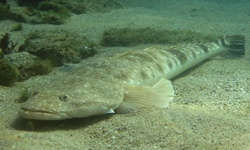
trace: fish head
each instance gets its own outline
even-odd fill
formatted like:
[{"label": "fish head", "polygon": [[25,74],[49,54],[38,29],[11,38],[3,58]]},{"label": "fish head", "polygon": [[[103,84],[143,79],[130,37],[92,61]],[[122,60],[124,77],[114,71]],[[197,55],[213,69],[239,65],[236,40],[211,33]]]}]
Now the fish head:
[{"label": "fish head", "polygon": [[27,119],[44,120],[60,120],[72,118],[79,118],[109,113],[112,113],[115,108],[117,108],[122,101],[123,97],[123,90],[121,90],[120,86],[116,84],[99,81],[89,80],[83,83],[81,82],[75,82],[68,85],[61,85],[56,87],[52,86],[48,88],[40,90],[30,97],[27,101],[22,104],[19,112],[20,116]]}]

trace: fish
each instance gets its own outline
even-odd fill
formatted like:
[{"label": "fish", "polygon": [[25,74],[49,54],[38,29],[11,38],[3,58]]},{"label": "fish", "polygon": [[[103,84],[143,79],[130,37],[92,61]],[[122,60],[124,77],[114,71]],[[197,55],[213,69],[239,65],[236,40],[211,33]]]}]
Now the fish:
[{"label": "fish", "polygon": [[225,52],[230,52],[233,54],[245,55],[245,37],[242,35],[230,35],[223,36],[212,42],[196,43],[184,44],[173,46],[153,46],[140,50],[130,50],[113,56],[93,65],[76,69],[59,76],[31,96],[26,102],[22,103],[18,114],[25,119],[44,120],[59,120],[75,118],[80,118],[111,113],[117,113],[121,114],[135,112],[139,111],[142,107],[151,107],[168,108],[175,97],[173,85],[170,80],[181,73],[207,59]]}]

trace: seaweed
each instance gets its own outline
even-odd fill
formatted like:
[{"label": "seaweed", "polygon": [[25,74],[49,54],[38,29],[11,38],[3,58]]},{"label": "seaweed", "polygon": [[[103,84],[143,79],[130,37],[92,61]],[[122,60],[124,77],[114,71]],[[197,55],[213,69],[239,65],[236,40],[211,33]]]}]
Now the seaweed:
[{"label": "seaweed", "polygon": [[86,8],[88,11],[101,12],[108,12],[112,10],[113,9],[122,9],[123,7],[120,3],[114,0],[82,0],[83,2],[87,4],[88,7]]},{"label": "seaweed", "polygon": [[31,68],[29,68],[29,70],[34,72],[34,75],[44,75],[50,73],[52,70],[53,66],[50,60],[47,60],[37,59]]},{"label": "seaweed", "polygon": [[12,28],[11,31],[19,31],[23,30],[22,24],[20,23],[15,24]]},{"label": "seaweed", "polygon": [[54,66],[60,66],[66,63],[79,63],[82,59],[93,56],[96,52],[96,46],[90,41],[89,41],[87,37],[65,32],[62,30],[58,31],[51,31],[47,32],[47,33],[43,31],[41,32],[33,32],[29,34],[27,39],[25,40],[24,44],[19,47],[19,51],[25,51],[40,58],[50,60]]},{"label": "seaweed", "polygon": [[7,3],[7,0],[0,0],[0,3],[4,5],[8,4]]},{"label": "seaweed", "polygon": [[1,49],[0,50],[0,58],[1,60],[4,56],[4,55]]},{"label": "seaweed", "polygon": [[22,91],[21,96],[17,99],[16,100],[17,103],[23,103],[27,101],[28,99],[37,94],[38,94],[38,91],[34,90],[32,90],[34,89],[30,87],[26,87],[24,91]]},{"label": "seaweed", "polygon": [[86,12],[87,10],[87,4],[84,2],[77,0],[73,1],[63,0],[53,0],[53,2],[60,4],[64,6],[73,13],[77,14],[81,14]]},{"label": "seaweed", "polygon": [[[47,23],[59,25],[59,24],[63,24],[67,18],[69,18],[71,14],[70,15],[70,10],[69,10],[64,6],[63,5],[52,2],[43,1],[45,2],[41,2],[38,6],[37,9],[41,11],[38,12],[38,15],[41,19],[41,23]],[[39,24],[39,21],[38,22]]]},{"label": "seaweed", "polygon": [[38,58],[36,58],[31,66],[25,67],[27,66],[22,66],[18,68],[20,72],[20,76],[18,80],[18,81],[22,81],[27,79],[33,76],[41,75],[45,75],[51,72],[53,67],[54,67],[51,61],[50,60],[46,60]]},{"label": "seaweed", "polygon": [[6,3],[7,4],[0,3],[0,20],[5,20],[9,19],[17,21],[23,21],[24,23],[25,19],[24,16],[19,12],[15,11],[17,10],[10,9],[10,4]]},{"label": "seaweed", "polygon": [[18,7],[12,3],[7,3],[7,0],[0,0],[0,20],[6,20],[8,19],[17,21],[22,22],[34,24],[40,24],[42,23],[53,24],[57,25],[65,23],[65,22],[71,15],[71,13],[80,14],[87,12],[85,11],[98,12],[105,12],[118,8],[122,8],[122,6],[118,3],[113,0],[75,0],[71,1],[63,0],[17,0]]},{"label": "seaweed", "polygon": [[43,0],[17,0],[17,4],[21,6],[25,6],[36,7],[38,6],[40,2],[45,1]]},{"label": "seaweed", "polygon": [[20,73],[16,66],[4,59],[0,59],[0,85],[8,86],[11,85],[16,81],[17,81],[20,74]]},{"label": "seaweed", "polygon": [[1,49],[3,54],[5,55],[13,52],[15,47],[17,44],[17,43],[14,44],[10,39],[10,35],[9,33],[5,33],[0,40],[0,49]]},{"label": "seaweed", "polygon": [[101,45],[106,46],[133,46],[141,44],[173,44],[184,43],[197,42],[201,42],[212,41],[216,39],[216,36],[206,36],[199,33],[188,30],[162,30],[150,28],[140,28],[136,29],[130,28],[112,28],[105,31],[104,31],[101,42]]},{"label": "seaweed", "polygon": [[10,13],[10,5],[6,4],[0,3],[0,19],[7,19]]}]

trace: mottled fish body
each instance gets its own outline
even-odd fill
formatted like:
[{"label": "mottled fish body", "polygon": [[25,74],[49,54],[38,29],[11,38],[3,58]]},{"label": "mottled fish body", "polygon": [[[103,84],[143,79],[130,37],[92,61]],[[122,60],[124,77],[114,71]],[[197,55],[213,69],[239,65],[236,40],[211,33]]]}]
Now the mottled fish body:
[{"label": "mottled fish body", "polygon": [[47,120],[56,120],[85,117],[115,112],[118,113],[127,113],[137,111],[140,107],[153,106],[164,108],[168,107],[174,96],[174,91],[171,82],[168,80],[203,61],[222,52],[227,51],[244,54],[244,36],[226,36],[219,39],[214,42],[183,45],[181,46],[163,47],[159,46],[147,48],[143,50],[129,51],[117,55],[104,61],[104,62],[88,69],[79,69],[59,78],[45,88],[39,91],[25,102],[21,107],[19,114],[23,117],[28,119]]}]

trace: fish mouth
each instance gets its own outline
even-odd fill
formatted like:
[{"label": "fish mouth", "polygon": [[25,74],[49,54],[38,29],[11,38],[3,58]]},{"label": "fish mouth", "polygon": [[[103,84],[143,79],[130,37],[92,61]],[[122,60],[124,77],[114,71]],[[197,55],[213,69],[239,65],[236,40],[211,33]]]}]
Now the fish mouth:
[{"label": "fish mouth", "polygon": [[33,109],[21,108],[19,111],[19,115],[26,119],[43,120],[61,120],[66,119],[68,118],[66,114],[64,113],[57,113],[50,110],[42,109]]}]

